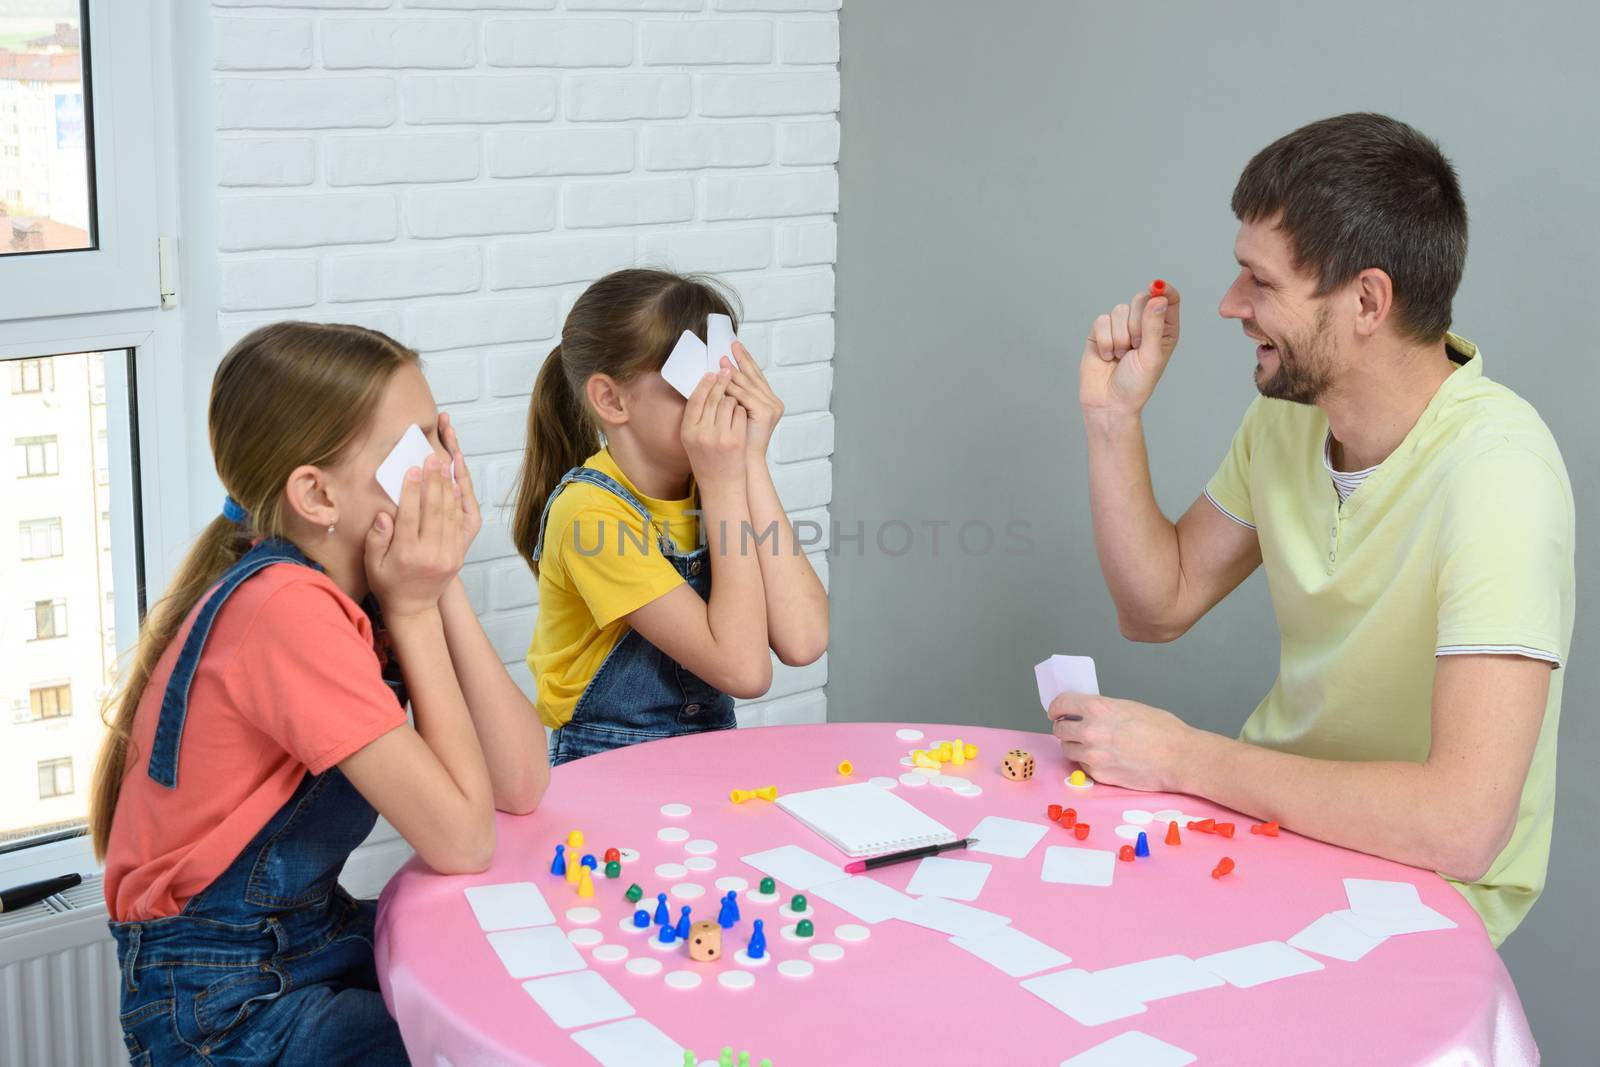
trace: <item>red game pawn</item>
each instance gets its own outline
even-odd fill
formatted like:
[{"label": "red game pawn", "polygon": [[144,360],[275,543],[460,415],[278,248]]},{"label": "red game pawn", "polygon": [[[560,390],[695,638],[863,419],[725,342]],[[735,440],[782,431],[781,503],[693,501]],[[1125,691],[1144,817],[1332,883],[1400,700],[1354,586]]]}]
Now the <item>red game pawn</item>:
[{"label": "red game pawn", "polygon": [[1215,833],[1226,838],[1233,838],[1235,831],[1235,824],[1230,822],[1220,822],[1215,824]]},{"label": "red game pawn", "polygon": [[1072,827],[1075,838],[1079,840],[1084,840],[1089,836],[1090,830],[1090,824],[1085,822],[1078,822]]},{"label": "red game pawn", "polygon": [[605,851],[603,858],[605,863],[616,862],[620,862],[620,851],[616,848],[610,848]]},{"label": "red game pawn", "polygon": [[1225,856],[1218,863],[1211,873],[1211,877],[1215,879],[1219,879],[1233,871],[1235,866],[1234,861],[1230,858]]},{"label": "red game pawn", "polygon": [[1057,804],[1050,804],[1047,809],[1047,816],[1050,821],[1055,822],[1060,819],[1063,810],[1061,805]]},{"label": "red game pawn", "polygon": [[1194,831],[1211,834],[1215,832],[1215,820],[1210,818],[1197,821],[1191,819],[1187,824],[1187,828]]},{"label": "red game pawn", "polygon": [[1135,860],[1135,848],[1131,845],[1122,845],[1118,853],[1119,860],[1124,861],[1131,862]]},{"label": "red game pawn", "polygon": [[1265,836],[1278,837],[1280,828],[1278,822],[1270,822],[1262,824],[1252,824],[1250,833]]}]

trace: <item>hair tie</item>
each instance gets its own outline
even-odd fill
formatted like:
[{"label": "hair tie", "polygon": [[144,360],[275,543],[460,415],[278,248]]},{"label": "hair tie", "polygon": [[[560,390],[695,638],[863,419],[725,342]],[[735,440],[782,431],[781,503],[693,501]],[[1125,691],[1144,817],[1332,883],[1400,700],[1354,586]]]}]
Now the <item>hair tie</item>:
[{"label": "hair tie", "polygon": [[222,512],[223,516],[236,525],[243,524],[248,517],[248,512],[230,495],[225,496]]}]

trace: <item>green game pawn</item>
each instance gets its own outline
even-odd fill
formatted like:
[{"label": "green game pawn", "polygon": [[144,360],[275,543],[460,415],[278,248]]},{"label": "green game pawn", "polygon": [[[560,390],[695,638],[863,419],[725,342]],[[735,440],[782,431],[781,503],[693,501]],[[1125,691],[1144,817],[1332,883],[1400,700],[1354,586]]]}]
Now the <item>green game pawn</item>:
[{"label": "green game pawn", "polygon": [[698,1057],[692,1049],[684,1049],[683,1056],[682,1067],[698,1067]]},{"label": "green game pawn", "polygon": [[630,885],[625,894],[626,899],[631,903],[638,903],[642,897],[643,891],[641,887],[636,883]]},{"label": "green game pawn", "polygon": [[801,919],[796,927],[796,935],[803,938],[808,938],[814,936],[814,923],[809,919]]},{"label": "green game pawn", "polygon": [[791,911],[798,913],[804,913],[807,909],[807,901],[803,894],[795,894],[791,901]]},{"label": "green game pawn", "polygon": [[774,878],[769,876],[762,879],[759,884],[759,893],[766,895],[775,895],[776,891],[776,884]]},{"label": "green game pawn", "polygon": [[724,1047],[719,1057],[719,1067],[734,1067],[733,1055],[733,1051],[731,1047]]},{"label": "green game pawn", "polygon": [[748,1051],[741,1051],[739,1054],[738,1063],[738,1067],[751,1067],[750,1055]]},{"label": "green game pawn", "polygon": [[621,866],[619,861],[611,861],[605,864],[604,872],[606,877],[613,879],[620,877],[621,871]]}]

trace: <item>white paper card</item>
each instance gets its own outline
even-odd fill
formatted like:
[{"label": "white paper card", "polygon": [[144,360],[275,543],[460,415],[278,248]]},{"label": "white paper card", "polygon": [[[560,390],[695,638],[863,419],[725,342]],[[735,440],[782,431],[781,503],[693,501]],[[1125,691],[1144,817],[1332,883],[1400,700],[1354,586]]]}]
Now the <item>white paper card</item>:
[{"label": "white paper card", "polygon": [[736,339],[731,318],[725,315],[712,313],[707,317],[707,362],[708,370],[715,372],[720,369],[720,360],[725,356],[736,370],[740,369],[731,347]]},{"label": "white paper card", "polygon": [[1041,705],[1047,711],[1054,698],[1064,692],[1099,694],[1099,689],[1093,658],[1080,656],[1053,655],[1036,666],[1035,671]]},{"label": "white paper card", "polygon": [[1290,946],[1308,952],[1349,962],[1357,961],[1384,942],[1385,936],[1369,934],[1352,923],[1353,915],[1347,910],[1326,913],[1287,941]]},{"label": "white paper card", "polygon": [[969,845],[967,851],[1012,858],[1024,858],[1047,832],[1047,827],[1041,824],[997,816],[987,816],[966,836],[976,840],[974,844]]},{"label": "white paper card", "polygon": [[1106,850],[1057,846],[1051,846],[1046,849],[1040,877],[1044,882],[1096,886],[1112,886],[1115,863],[1115,854]]},{"label": "white paper card", "polygon": [[635,1017],[602,1026],[576,1032],[572,1036],[574,1041],[604,1067],[683,1067],[683,1047],[650,1022],[642,1018]]},{"label": "white paper card", "polygon": [[855,875],[839,880],[816,885],[810,891],[811,896],[840,908],[865,923],[874,924],[897,917],[914,902],[910,897],[865,875]]},{"label": "white paper card", "polygon": [[1223,985],[1225,981],[1187,956],[1169,955],[1093,972],[1095,981],[1123,996],[1146,1003],[1172,996]]},{"label": "white paper card", "polygon": [[[791,844],[743,857],[743,862],[795,890],[810,891],[816,886],[848,877],[840,866],[830,862],[803,848]],[[880,792],[876,787],[868,787]]]},{"label": "white paper card", "polygon": [[488,939],[512,978],[524,979],[583,969],[587,964],[559,926],[551,924],[532,928],[497,931],[488,934]]},{"label": "white paper card", "polygon": [[919,864],[907,887],[906,893],[916,896],[935,896],[953,900],[973,901],[978,898],[992,869],[990,864],[934,856],[923,859]]},{"label": "white paper card", "polygon": [[1195,962],[1236,988],[1248,988],[1267,982],[1324,969],[1322,963],[1280,941],[1268,941],[1198,958]]},{"label": "white paper card", "polygon": [[686,330],[680,336],[672,352],[663,365],[660,372],[665,380],[678,392],[686,398],[690,396],[708,370],[707,357],[707,346],[691,331]]},{"label": "white paper card", "polygon": [[1093,975],[1081,969],[1071,969],[1021,981],[1021,986],[1085,1026],[1092,1026],[1143,1013],[1147,1010],[1144,1003],[1130,998],[1096,981]]},{"label": "white paper card", "polygon": [[1353,925],[1372,936],[1385,936],[1454,928],[1459,924],[1421,902],[1416,886],[1411,883],[1348,878],[1344,880]]},{"label": "white paper card", "polygon": [[465,889],[465,895],[482,929],[488,931],[543,925],[554,921],[554,916],[537,886],[530,882],[477,886]]},{"label": "white paper card", "polygon": [[976,937],[1010,923],[1009,917],[937,897],[919,897],[897,918],[910,923],[958,937]]},{"label": "white paper card", "polygon": [[393,502],[398,506],[406,472],[413,467],[421,468],[427,458],[436,453],[418,425],[412,424],[377,469],[376,479]]},{"label": "white paper card", "polygon": [[1349,911],[1349,920],[1352,925],[1370,936],[1380,937],[1457,928],[1458,924],[1441,913],[1424,905],[1419,913],[1401,917],[1372,916],[1353,911]]},{"label": "white paper card", "polygon": [[523,982],[523,988],[539,1005],[557,1026],[564,1029],[633,1016],[636,1011],[597,971],[584,970],[577,972]]},{"label": "white paper card", "polygon": [[1127,1031],[1061,1063],[1060,1067],[1183,1067],[1196,1061],[1197,1057],[1191,1053],[1139,1031]]},{"label": "white paper card", "polygon": [[1011,926],[1004,926],[975,937],[951,937],[951,943],[992,965],[1010,977],[1019,978],[1071,963],[1067,955]]}]

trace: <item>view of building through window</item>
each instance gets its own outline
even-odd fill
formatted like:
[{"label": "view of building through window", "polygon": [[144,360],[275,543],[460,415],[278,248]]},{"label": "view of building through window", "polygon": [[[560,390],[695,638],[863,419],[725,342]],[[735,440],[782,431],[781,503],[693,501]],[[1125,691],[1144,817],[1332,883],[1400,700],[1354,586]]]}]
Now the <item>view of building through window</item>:
[{"label": "view of building through window", "polygon": [[0,469],[0,673],[0,844],[72,826],[84,818],[95,757],[104,729],[100,709],[110,693],[117,672],[110,532],[111,488],[108,477],[105,360],[127,358],[120,351],[7,361],[0,376],[0,432],[9,436],[8,464]]},{"label": "view of building through window", "polygon": [[78,0],[0,0],[0,255],[93,248],[92,175],[88,148],[89,98],[85,90],[82,14]]}]

